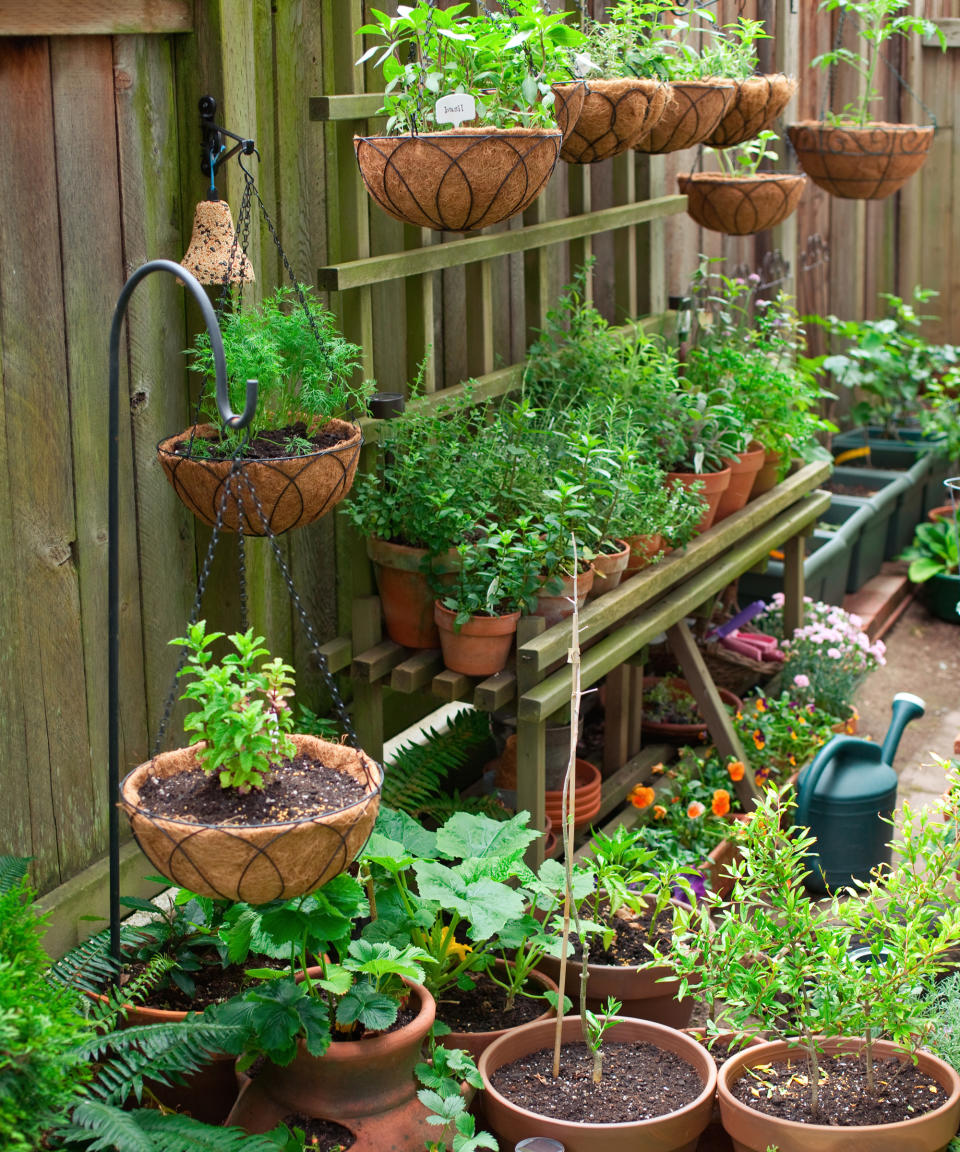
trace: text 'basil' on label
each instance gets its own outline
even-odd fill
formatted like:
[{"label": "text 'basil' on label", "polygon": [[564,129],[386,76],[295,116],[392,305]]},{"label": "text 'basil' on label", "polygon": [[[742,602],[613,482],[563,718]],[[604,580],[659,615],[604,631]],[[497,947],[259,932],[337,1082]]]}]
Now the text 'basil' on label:
[{"label": "text 'basil' on label", "polygon": [[470,121],[476,118],[476,100],[471,94],[455,94],[442,97],[435,104],[435,119],[437,123],[451,123],[457,128],[465,121]]}]

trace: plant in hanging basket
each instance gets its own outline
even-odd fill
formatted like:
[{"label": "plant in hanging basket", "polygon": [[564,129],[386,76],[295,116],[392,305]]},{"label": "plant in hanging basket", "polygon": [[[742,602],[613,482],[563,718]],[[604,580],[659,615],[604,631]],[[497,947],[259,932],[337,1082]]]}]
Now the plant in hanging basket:
[{"label": "plant in hanging basket", "polygon": [[[221,318],[231,406],[242,411],[247,380],[258,380],[258,408],[250,428],[238,432],[203,422],[160,442],[156,453],[167,477],[182,502],[203,522],[250,535],[274,535],[316,520],[342,499],[352,486],[363,441],[360,427],[340,417],[352,409],[362,409],[372,386],[352,387],[348,381],[360,350],[337,333],[334,317],[302,285],[280,289],[253,310],[238,308]],[[205,378],[205,391],[200,403],[200,414],[218,422],[217,408],[208,386],[215,376],[209,337],[203,332],[189,351],[194,369]]]},{"label": "plant in hanging basket", "polygon": [[156,756],[130,772],[121,785],[121,802],[139,844],[158,871],[179,886],[209,897],[257,903],[309,893],[348,868],[368,837],[379,805],[381,769],[361,751],[308,736],[291,735],[293,721],[289,703],[293,671],[278,658],[266,663],[267,651],[252,630],[229,637],[235,651],[214,664],[210,646],[224,634],[207,632],[202,620],[174,643],[188,648],[187,666],[177,675],[194,677],[181,698],[195,700],[199,709],[186,717],[184,730],[201,734],[200,743]]},{"label": "plant in hanging basket", "polygon": [[751,76],[734,80],[735,94],[719,124],[703,142],[712,148],[726,148],[742,144],[757,137],[762,132],[771,129],[776,119],[784,109],[798,87],[798,80],[783,73]]},{"label": "plant in hanging basket", "polygon": [[935,125],[898,124],[870,120],[871,107],[880,100],[877,76],[885,45],[896,37],[936,37],[945,51],[946,43],[943,31],[931,20],[910,14],[909,0],[821,0],[820,10],[827,12],[841,11],[841,21],[851,15],[862,46],[860,52],[841,44],[814,59],[813,64],[831,70],[841,63],[852,68],[858,78],[861,95],[837,114],[829,112],[826,121],[802,121],[789,126],[788,132],[800,165],[815,183],[836,197],[854,199],[883,199],[897,191],[924,163],[934,139]]}]

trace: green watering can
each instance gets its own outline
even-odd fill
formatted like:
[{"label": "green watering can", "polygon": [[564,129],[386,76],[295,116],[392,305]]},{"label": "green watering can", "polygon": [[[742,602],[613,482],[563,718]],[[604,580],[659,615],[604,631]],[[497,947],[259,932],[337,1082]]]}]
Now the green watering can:
[{"label": "green watering can", "polygon": [[898,779],[892,763],[906,724],[925,713],[925,701],[910,693],[898,693],[893,700],[891,722],[882,745],[847,735],[833,736],[799,777],[796,823],[808,827],[817,838],[817,850],[807,858],[811,873],[804,882],[809,890],[821,893],[851,884],[853,880],[869,881],[872,868],[890,861],[890,818],[896,805]]}]

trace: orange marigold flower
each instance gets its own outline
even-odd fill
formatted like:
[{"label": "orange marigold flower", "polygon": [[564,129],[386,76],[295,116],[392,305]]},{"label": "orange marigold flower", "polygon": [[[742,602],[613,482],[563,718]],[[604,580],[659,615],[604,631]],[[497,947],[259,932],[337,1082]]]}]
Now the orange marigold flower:
[{"label": "orange marigold flower", "polygon": [[654,788],[638,785],[633,788],[629,795],[630,804],[639,809],[644,809],[648,807],[653,803],[655,796]]},{"label": "orange marigold flower", "polygon": [[703,815],[705,811],[705,806],[701,803],[697,801],[693,801],[687,808],[687,816],[691,819],[696,819]]},{"label": "orange marigold flower", "polygon": [[714,815],[719,817],[727,814],[730,810],[730,795],[728,791],[724,789],[718,789],[714,791],[711,809]]},{"label": "orange marigold flower", "polygon": [[733,760],[728,766],[727,770],[731,780],[737,782],[743,779],[745,772],[745,766],[743,762],[739,760]]},{"label": "orange marigold flower", "polygon": [[676,804],[680,802],[680,798],[677,796],[672,798],[671,803],[672,804]]},{"label": "orange marigold flower", "polygon": [[654,819],[664,819],[667,815],[667,809],[661,805],[655,805],[653,809],[653,815]]}]

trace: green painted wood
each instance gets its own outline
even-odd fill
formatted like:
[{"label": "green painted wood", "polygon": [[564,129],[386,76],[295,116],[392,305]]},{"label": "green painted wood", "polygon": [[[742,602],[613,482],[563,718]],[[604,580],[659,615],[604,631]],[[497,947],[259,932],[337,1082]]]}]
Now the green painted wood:
[{"label": "green painted wood", "polygon": [[685,210],[686,197],[669,195],[652,200],[618,206],[580,216],[548,220],[509,232],[494,232],[415,250],[333,264],[317,270],[317,285],[327,291],[340,292],[408,276],[457,267],[476,261],[518,252],[525,252],[623,227],[678,214]]},{"label": "green painted wood", "polygon": [[512,671],[507,669],[478,683],[475,690],[473,703],[476,708],[483,711],[492,712],[508,707],[516,699],[516,674]]},{"label": "green painted wood", "polygon": [[348,637],[336,637],[320,645],[319,651],[326,657],[330,671],[335,673],[343,670],[350,665],[352,658],[352,638]]},{"label": "green painted wood", "polygon": [[466,675],[445,669],[433,678],[431,685],[432,694],[447,702],[454,702],[466,699],[471,693],[474,681]]},{"label": "green painted wood", "polygon": [[396,691],[407,693],[417,692],[429,687],[432,681],[444,668],[442,657],[439,649],[425,649],[407,657],[403,662],[394,667],[391,674],[390,687]]},{"label": "green painted wood", "polygon": [[404,661],[409,650],[389,640],[384,640],[354,657],[351,668],[351,676],[360,682],[372,683],[382,680]]},{"label": "green painted wood", "polygon": [[804,564],[806,553],[803,535],[797,535],[786,541],[784,548],[784,633],[788,637],[803,624],[805,587]]},{"label": "green painted wood", "polygon": [[356,94],[328,95],[310,97],[308,103],[308,116],[311,121],[352,121],[376,118],[383,106],[384,93],[354,93]]},{"label": "green painted wood", "polygon": [[[529,827],[541,830],[545,829],[545,746],[546,724],[544,720],[539,722],[525,722],[517,724],[517,774],[516,795],[517,811],[529,812]],[[528,846],[525,855],[526,862],[531,868],[538,869],[544,858],[543,850],[544,842],[542,836]],[[561,832],[557,829],[558,839]]]},{"label": "green painted wood", "polygon": [[[745,571],[772,547],[821,515],[829,504],[829,493],[814,493],[804,497],[787,511],[754,530],[748,540],[730,548],[712,564],[685,580],[642,614],[627,620],[584,653],[581,669],[582,683],[587,688],[672,624],[689,614],[695,607]],[[518,719],[531,722],[546,720],[568,701],[571,681],[570,670],[564,667],[524,693],[518,702]]]},{"label": "green painted wood", "polygon": [[[370,683],[353,680],[353,722],[360,744],[369,755],[378,762],[382,761],[384,736],[383,689],[379,681]],[[379,597],[368,596],[355,599],[352,605],[352,633],[354,646],[361,651],[372,649],[381,639],[381,606]]]}]

